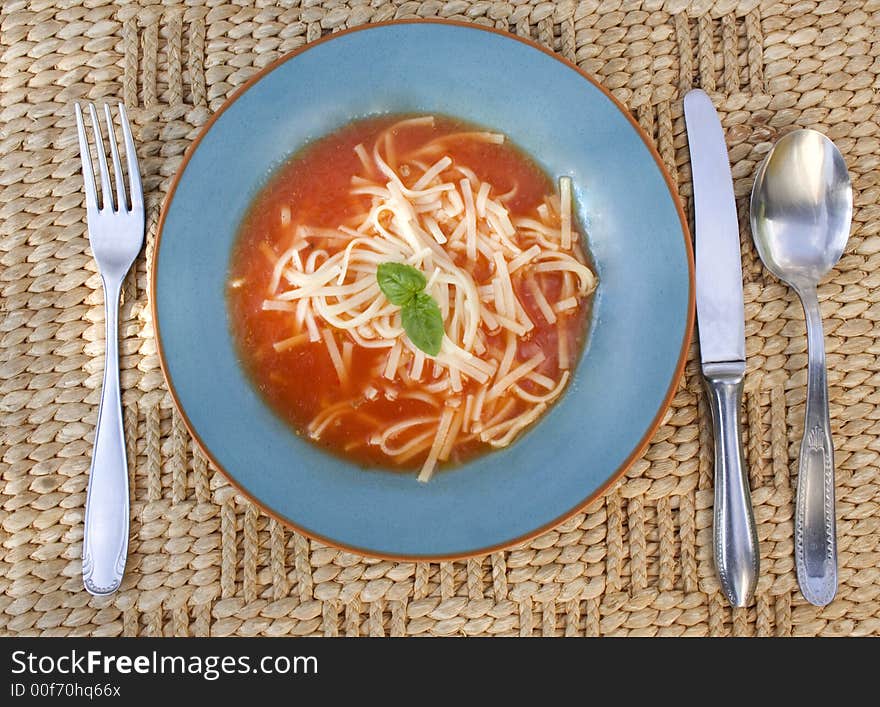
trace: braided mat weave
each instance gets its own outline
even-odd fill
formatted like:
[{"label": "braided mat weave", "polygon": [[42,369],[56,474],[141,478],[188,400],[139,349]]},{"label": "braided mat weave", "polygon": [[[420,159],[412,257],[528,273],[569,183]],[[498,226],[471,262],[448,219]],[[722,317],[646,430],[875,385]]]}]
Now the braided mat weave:
[{"label": "braided mat weave", "polygon": [[[196,0],[161,3],[89,0],[3,0],[0,16],[0,391],[0,633],[59,635],[849,635],[880,634],[880,251],[880,1],[615,0],[571,2],[418,1]],[[694,348],[679,392],[646,453],[608,495],[551,532],[513,550],[460,562],[394,563],[344,553],[288,531],[241,497],[198,453],[175,412],[160,372],[147,297],[148,273],[160,203],[188,145],[211,114],[236,87],[280,55],[342,28],[403,17],[441,17],[472,21],[538,40],[592,73],[626,104],[654,139],[689,209],[691,189],[681,96],[697,84],[714,96],[726,130],[741,218],[748,364],[745,441],[763,566],[756,601],[750,608],[732,610],[719,592],[712,559],[712,439]],[[807,604],[798,592],[793,563],[792,504],[806,385],[806,346],[803,315],[793,293],[761,269],[747,227],[747,200],[756,166],[777,137],[798,125],[821,129],[840,146],[853,176],[856,204],[851,244],[819,292],[826,327],[832,424],[837,466],[840,589],[836,600],[823,610]],[[124,99],[134,124],[148,202],[148,243],[125,287],[120,324],[123,401],[133,495],[130,554],[122,592],[96,599],[82,590],[80,560],[85,495],[103,360],[103,294],[88,247],[72,100]]]}]

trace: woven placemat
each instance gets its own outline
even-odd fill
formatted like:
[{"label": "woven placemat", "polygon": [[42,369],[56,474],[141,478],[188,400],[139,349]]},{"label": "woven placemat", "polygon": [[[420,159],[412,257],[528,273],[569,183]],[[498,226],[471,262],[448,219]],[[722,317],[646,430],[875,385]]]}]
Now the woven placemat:
[{"label": "woven placemat", "polygon": [[[0,18],[0,404],[0,634],[88,635],[703,635],[880,634],[880,328],[880,2],[611,0],[578,2],[399,1],[191,0],[161,3],[90,0],[4,0]],[[592,73],[621,99],[654,138],[688,208],[691,189],[681,98],[695,84],[712,93],[726,127],[741,221],[748,361],[745,440],[761,549],[762,571],[755,605],[732,611],[720,593],[711,557],[713,443],[694,350],[672,407],[646,453],[604,499],[547,534],[519,548],[461,562],[399,563],[365,558],[324,546],[285,529],[239,495],[195,448],[173,408],[159,368],[146,292],[159,206],[187,146],[210,115],[237,86],[280,55],[342,28],[397,18],[437,16],[477,22],[538,40]],[[856,206],[851,240],[841,261],[819,290],[827,337],[832,428],[836,446],[840,584],[836,601],[821,610],[806,603],[797,590],[793,564],[792,503],[806,383],[804,316],[792,293],[761,269],[748,232],[747,201],[755,169],[775,138],[797,126],[817,127],[838,143],[852,172]],[[133,496],[130,553],[123,590],[109,598],[93,598],[82,590],[80,558],[85,494],[103,360],[103,296],[87,242],[72,101],[123,98],[133,119],[148,203],[148,244],[125,288],[121,320],[122,387]]]}]

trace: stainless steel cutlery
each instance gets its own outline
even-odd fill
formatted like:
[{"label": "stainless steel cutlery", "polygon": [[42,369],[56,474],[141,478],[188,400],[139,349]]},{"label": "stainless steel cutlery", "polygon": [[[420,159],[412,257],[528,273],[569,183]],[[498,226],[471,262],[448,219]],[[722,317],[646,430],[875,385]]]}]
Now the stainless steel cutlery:
[{"label": "stainless steel cutlery", "polygon": [[701,90],[693,90],[683,99],[693,177],[695,217],[696,302],[702,370],[713,419],[715,448],[714,545],[715,564],[723,591],[733,606],[746,606],[754,595],[759,569],[759,554],[748,481],[741,443],[740,405],[746,366],[740,236],[728,154],[720,121],[708,95]]},{"label": "stainless steel cutlery", "polygon": [[128,472],[121,411],[118,352],[118,311],[121,286],[127,273],[142,247],[144,236],[144,206],[138,163],[133,139],[123,104],[118,106],[126,159],[127,185],[115,134],[114,122],[109,106],[105,104],[104,113],[115,181],[115,200],[101,125],[95,105],[88,103],[98,165],[100,195],[96,185],[93,164],[81,106],[76,103],[75,112],[85,192],[89,242],[100,273],[105,296],[106,350],[104,373],[87,495],[83,547],[83,582],[87,591],[97,596],[114,593],[121,584],[127,557],[129,520]]},{"label": "stainless steel cutlery", "polygon": [[817,295],[817,285],[841,257],[849,236],[852,214],[852,189],[844,158],[829,138],[814,130],[797,130],[782,137],[771,150],[758,170],[751,198],[751,221],[753,238],[761,260],[771,273],[791,286],[800,298],[805,313],[808,349],[808,377],[803,439],[800,447],[795,514],[795,557],[799,586],[806,599],[816,605],[826,605],[833,599],[837,588],[837,560],[833,446],[830,427],[823,328]]},{"label": "stainless steel cutlery", "polygon": [[[806,318],[808,349],[808,377],[804,432],[800,449],[795,518],[795,561],[800,589],[809,602],[820,606],[830,603],[837,590],[837,562],[833,446],[830,430],[823,333],[816,286],[840,258],[848,239],[852,214],[852,189],[843,156],[826,136],[812,130],[797,130],[779,139],[758,170],[751,197],[750,216],[753,239],[763,264],[778,278],[791,286],[801,299]],[[759,570],[758,547],[740,438],[740,410],[745,364],[744,315],[739,229],[727,151],[720,122],[708,94],[694,89],[683,100],[693,176],[696,254],[696,301],[702,368],[712,413],[715,441],[714,554],[722,590],[734,606],[747,606],[754,592]]]}]

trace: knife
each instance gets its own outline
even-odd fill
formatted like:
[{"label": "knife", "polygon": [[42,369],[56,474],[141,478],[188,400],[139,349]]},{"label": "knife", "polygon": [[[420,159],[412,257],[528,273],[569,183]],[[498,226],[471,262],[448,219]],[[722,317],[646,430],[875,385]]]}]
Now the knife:
[{"label": "knife", "polygon": [[710,98],[703,90],[695,89],[684,97],[685,120],[691,159],[695,215],[696,303],[702,370],[713,420],[715,457],[715,481],[713,534],[715,563],[722,589],[732,606],[747,606],[754,595],[759,569],[758,545],[740,434],[740,411],[745,368],[744,309],[739,227],[728,154],[721,124]]}]

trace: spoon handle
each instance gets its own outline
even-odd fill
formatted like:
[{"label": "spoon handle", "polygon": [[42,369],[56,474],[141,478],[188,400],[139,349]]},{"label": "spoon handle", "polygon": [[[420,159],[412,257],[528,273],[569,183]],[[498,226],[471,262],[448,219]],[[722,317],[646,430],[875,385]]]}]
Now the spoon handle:
[{"label": "spoon handle", "polygon": [[831,602],[837,590],[837,562],[833,447],[830,430],[823,327],[815,288],[806,288],[798,292],[804,308],[807,328],[808,354],[808,377],[804,432],[800,450],[795,515],[795,552],[798,581],[804,597],[813,605],[824,606]]}]

